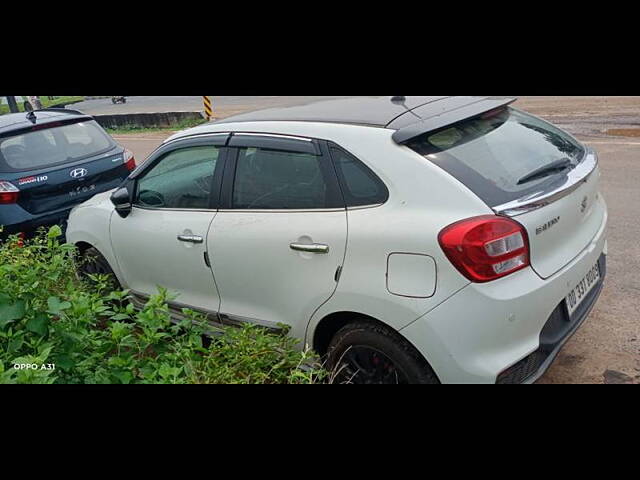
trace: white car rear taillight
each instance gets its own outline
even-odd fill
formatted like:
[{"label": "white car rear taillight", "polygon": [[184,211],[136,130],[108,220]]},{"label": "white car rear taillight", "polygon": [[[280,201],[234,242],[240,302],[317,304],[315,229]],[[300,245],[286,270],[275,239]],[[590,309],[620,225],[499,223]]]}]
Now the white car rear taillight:
[{"label": "white car rear taillight", "polygon": [[513,220],[504,217],[492,216],[483,216],[458,222],[444,229],[439,236],[440,245],[452,264],[466,277],[473,282],[480,283],[488,282],[511,274],[530,265],[529,245],[527,232],[523,226]]}]

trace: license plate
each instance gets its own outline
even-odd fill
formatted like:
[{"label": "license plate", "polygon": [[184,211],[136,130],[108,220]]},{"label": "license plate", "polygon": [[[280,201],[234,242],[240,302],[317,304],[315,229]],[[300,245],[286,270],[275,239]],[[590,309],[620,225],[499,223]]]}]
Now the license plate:
[{"label": "license plate", "polygon": [[601,277],[599,264],[596,264],[567,296],[565,301],[568,309],[569,316],[571,317],[588,295],[599,282]]}]

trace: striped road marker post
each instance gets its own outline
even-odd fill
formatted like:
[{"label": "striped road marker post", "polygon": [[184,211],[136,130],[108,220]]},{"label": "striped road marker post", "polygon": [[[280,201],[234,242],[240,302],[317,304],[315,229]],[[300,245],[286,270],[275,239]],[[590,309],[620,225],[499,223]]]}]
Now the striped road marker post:
[{"label": "striped road marker post", "polygon": [[204,105],[205,115],[208,121],[212,120],[213,116],[213,106],[211,98],[208,96],[203,96],[204,101]]}]

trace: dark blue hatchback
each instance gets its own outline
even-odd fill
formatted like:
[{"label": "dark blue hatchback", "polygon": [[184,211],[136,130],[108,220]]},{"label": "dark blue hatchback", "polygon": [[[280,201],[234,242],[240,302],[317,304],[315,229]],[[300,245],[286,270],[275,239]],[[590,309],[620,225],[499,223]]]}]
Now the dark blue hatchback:
[{"label": "dark blue hatchback", "polygon": [[91,116],[72,110],[50,110],[0,116],[0,224],[3,228],[0,239],[16,233],[29,237],[41,226],[61,225],[64,230],[68,216],[72,208],[99,193],[117,188],[136,166],[132,153],[118,145]]}]

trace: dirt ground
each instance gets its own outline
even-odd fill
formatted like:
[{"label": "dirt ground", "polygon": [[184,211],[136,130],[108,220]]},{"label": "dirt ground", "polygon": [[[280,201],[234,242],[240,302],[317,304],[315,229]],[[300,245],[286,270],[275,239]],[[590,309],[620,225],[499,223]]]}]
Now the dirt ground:
[{"label": "dirt ground", "polygon": [[[583,326],[566,345],[548,372],[538,383],[545,384],[592,383],[640,383],[640,240],[640,139],[636,134],[640,129],[640,97],[521,97],[516,106],[546,119],[569,131],[598,151],[602,173],[602,192],[608,204],[610,213],[608,271],[606,285],[600,300]],[[143,159],[160,144],[167,134],[146,134],[138,136],[117,136],[120,143],[133,150],[139,160]],[[238,113],[235,107],[229,109],[229,113]],[[221,110],[217,113],[222,117],[226,114]]]},{"label": "dirt ground", "polygon": [[542,96],[521,96],[516,104],[518,107],[528,111],[536,115],[553,116],[570,116],[577,117],[589,115],[597,116],[608,115],[631,115],[640,116],[640,96],[566,96],[562,97]]},{"label": "dirt ground", "polygon": [[576,135],[593,136],[608,136],[635,137],[640,136],[640,97],[606,97],[521,97],[515,105],[519,108],[540,116],[567,130]]}]

